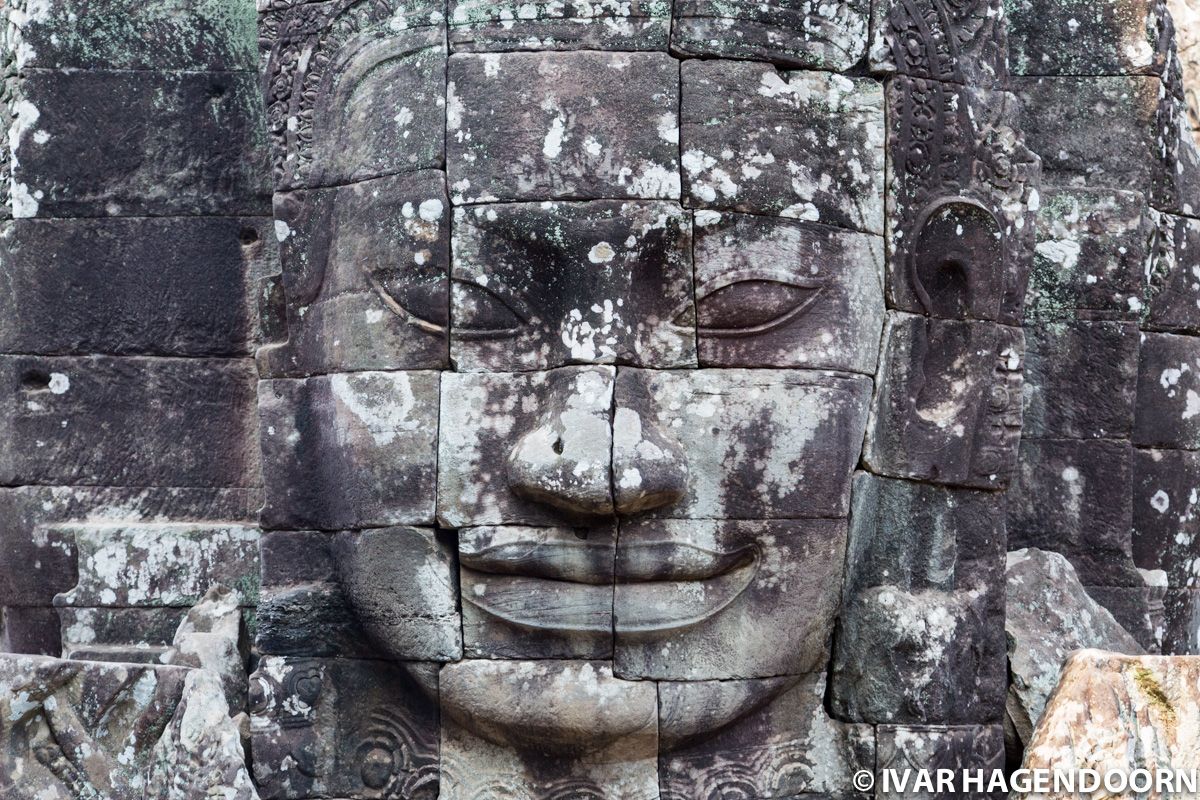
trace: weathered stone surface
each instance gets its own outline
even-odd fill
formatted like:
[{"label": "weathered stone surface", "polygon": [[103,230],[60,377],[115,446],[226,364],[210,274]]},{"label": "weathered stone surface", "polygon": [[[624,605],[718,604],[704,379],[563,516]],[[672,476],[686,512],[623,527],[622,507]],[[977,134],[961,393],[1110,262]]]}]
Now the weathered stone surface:
[{"label": "weathered stone surface", "polygon": [[[957,784],[961,785],[961,777],[965,771],[983,771],[985,781],[991,779],[992,771],[1004,768],[1005,755],[1003,733],[1001,725],[923,726],[902,726],[882,725],[877,728],[877,749],[876,771],[877,777],[885,770],[893,770],[901,778],[908,777],[904,786],[894,785],[891,792],[883,791],[882,782],[878,781],[875,797],[879,800],[910,800],[935,800],[947,796],[917,785],[917,770],[928,770],[930,775],[936,776],[938,770],[951,770]],[[994,797],[983,792],[956,794],[952,796],[973,800]]]},{"label": "weathered stone surface", "polygon": [[509,53],[493,55],[458,54],[450,58],[447,109],[447,172],[454,203],[583,198],[679,199],[679,69],[676,62],[662,53],[572,52],[568,53]]},{"label": "weathered stone surface", "polygon": [[77,607],[60,605],[56,608],[61,624],[62,657],[80,660],[112,661],[140,663],[161,663],[160,657],[167,652],[177,630],[189,609],[182,606],[102,607]]},{"label": "weathered stone surface", "polygon": [[661,368],[696,365],[696,324],[693,306],[691,216],[675,203],[595,201],[584,203],[497,204],[455,210],[451,355],[457,369],[471,371],[506,371],[553,368],[569,363],[616,363]]},{"label": "weathered stone surface", "polygon": [[1163,654],[1176,655],[1195,654],[1200,647],[1200,592],[1190,589],[1167,589],[1164,600],[1164,625],[1161,640],[1161,650]]},{"label": "weathered stone surface", "polygon": [[867,79],[851,79],[822,72],[779,72],[775,67],[758,63],[692,60],[682,63],[682,160],[685,203],[697,207],[772,214],[881,234],[883,230],[884,121],[883,94],[877,83]]},{"label": "weathered stone surface", "polygon": [[1167,6],[1174,20],[1177,37],[1178,54],[1181,70],[1181,84],[1188,107],[1188,115],[1191,122],[1194,140],[1200,145],[1200,24],[1200,2],[1196,0],[1167,0]]},{"label": "weathered stone surface", "polygon": [[1152,256],[1149,314],[1146,327],[1157,330],[1185,333],[1200,333],[1200,220],[1156,213],[1158,241]]},{"label": "weathered stone surface", "polygon": [[833,71],[844,71],[858,63],[866,53],[870,15],[870,0],[840,0],[815,5],[807,0],[776,0],[770,3],[726,2],[719,0],[681,0],[675,3],[671,40],[672,50],[683,54],[747,59]]},{"label": "weathered stone surface", "polygon": [[796,221],[749,215],[703,211],[696,213],[695,251],[697,332],[701,365],[716,367],[771,366],[831,368],[871,374],[876,368],[884,311],[882,285],[882,241],[874,236]]},{"label": "weathered stone surface", "polygon": [[745,796],[768,800],[801,796],[856,796],[849,779],[861,769],[874,770],[875,742],[871,726],[840,723],[827,716],[823,703],[825,684],[823,672],[798,678],[740,682],[659,683],[659,732],[666,751],[659,756],[661,800],[685,800],[702,797]]},{"label": "weathered stone surface", "polygon": [[0,382],[6,388],[0,408],[0,484],[68,484],[121,486],[252,487],[258,482],[258,450],[253,441],[253,367],[233,360],[1,356]]},{"label": "weathered stone surface", "polygon": [[439,373],[426,371],[406,372],[362,372],[309,378],[266,380],[259,383],[260,436],[262,445],[266,503],[261,514],[265,528],[320,528],[380,527],[397,524],[432,524],[437,455]]},{"label": "weathered stone surface", "polygon": [[57,657],[61,652],[61,643],[57,627],[57,620],[54,608],[38,607],[2,607],[0,611],[0,651],[8,653],[22,653]]},{"label": "weathered stone surface", "polygon": [[1137,405],[1133,437],[1134,443],[1140,446],[1200,450],[1200,338],[1170,334],[1148,333],[1143,336],[1139,369]]},{"label": "weathered stone surface", "polygon": [[1167,589],[1160,572],[1142,570],[1143,585],[1131,587],[1127,586],[1085,586],[1089,596],[1108,611],[1122,628],[1126,630],[1146,653],[1159,653],[1165,622],[1164,599]]},{"label": "weathered stone surface", "polygon": [[1095,648],[1140,655],[1144,650],[1105,608],[1089,597],[1069,561],[1061,554],[1034,549],[1011,551],[1007,556],[1006,605],[1005,628],[1010,676],[1006,706],[1006,724],[1022,746],[1028,743],[1052,692],[1057,685],[1064,661],[1069,654],[1078,649]]},{"label": "weathered stone surface", "polygon": [[259,352],[260,370],[270,377],[357,370],[438,368],[446,365],[448,348],[449,246],[449,205],[442,173],[426,171],[410,175],[392,176],[336,188],[276,194],[275,227],[280,246],[287,340]]},{"label": "weathered stone surface", "polygon": [[867,722],[930,722],[949,723],[1000,720],[1005,682],[1002,633],[1003,597],[1000,589],[1005,543],[1002,494],[891,480],[860,472],[855,479],[843,606],[831,676],[831,708],[841,718]]},{"label": "weathered stone surface", "polygon": [[445,667],[439,676],[442,717],[441,796],[447,800],[469,800],[500,795],[515,800],[538,800],[555,797],[586,797],[601,800],[651,800],[658,797],[658,717],[655,684],[617,680],[607,665],[589,661],[465,661]]},{"label": "weathered stone surface", "polygon": [[1131,472],[1132,450],[1127,441],[1071,440],[1025,440],[1021,443],[1020,470],[1007,498],[1008,548],[1035,548],[1067,555],[1084,585],[1142,587],[1142,580],[1133,563],[1131,551]]},{"label": "weathered stone surface", "polygon": [[258,532],[256,528],[240,525],[181,523],[76,523],[57,526],[56,534],[74,537],[78,561],[78,584],[56,600],[56,605],[82,608],[115,607],[194,606],[216,582],[235,591],[236,605],[255,605],[258,595]]},{"label": "weathered stone surface", "polygon": [[[1195,687],[1200,677],[1200,658],[1119,655],[1096,650],[1086,650],[1075,653],[1066,663],[1060,682],[1025,753],[1023,768],[1062,771],[1095,770],[1102,776],[1113,771],[1128,775],[1136,769],[1183,771],[1192,770],[1200,757],[1200,744],[1196,737],[1200,722],[1196,718]],[[1038,797],[1059,798],[1065,794],[1043,794]],[[1033,795],[1013,794],[1022,800]]]},{"label": "weathered stone surface", "polygon": [[390,528],[337,534],[333,547],[340,584],[363,628],[383,654],[398,660],[421,661],[451,661],[462,657],[462,621],[458,610],[452,548],[431,530],[418,528]]},{"label": "weathered stone surface", "polygon": [[256,36],[253,6],[214,4],[193,0],[180,4],[153,6],[127,0],[100,3],[95,0],[58,0],[45,6],[21,2],[9,11],[14,30],[9,42],[20,45],[18,65],[22,68],[81,69],[254,71],[256,64]]},{"label": "weathered stone surface", "polygon": [[614,574],[616,526],[580,529],[507,526],[470,528],[459,532],[459,553],[463,643],[468,658],[541,658],[611,659],[613,651]]},{"label": "weathered stone surface", "polygon": [[1033,0],[1006,0],[1005,7],[1009,38],[1011,71],[1017,75],[1108,76],[1126,74],[1160,74],[1165,66],[1170,40],[1170,24],[1166,18],[1166,7],[1158,0],[1120,0],[1099,4],[1083,0],[1055,0],[1049,3],[1038,3]]},{"label": "weathered stone surface", "polygon": [[885,329],[878,387],[864,451],[865,464],[879,474],[978,488],[1004,488],[1016,464],[1020,425],[1024,341],[1021,330],[993,323],[941,320],[891,312]]},{"label": "weathered stone surface", "polygon": [[966,0],[962,2],[931,0],[914,3],[907,0],[876,0],[873,7],[872,30],[869,64],[873,72],[902,75],[942,82],[963,83],[981,87],[991,87],[1007,78],[1007,30],[1004,24],[1004,0]]},{"label": "weathered stone surface", "polygon": [[450,0],[448,5],[449,41],[454,52],[478,52],[524,50],[662,50],[666,48],[668,31],[671,27],[671,4],[662,0],[635,0],[623,3],[556,2],[544,0],[530,3],[516,0]]},{"label": "weathered stone surface", "polygon": [[253,351],[256,325],[252,300],[254,279],[265,272],[274,256],[269,221],[259,218],[213,217],[200,219],[72,220],[17,220],[0,230],[0,273],[5,288],[0,295],[0,351],[21,353],[191,356],[244,354]]},{"label": "weathered stone surface", "polygon": [[1145,316],[1146,276],[1154,227],[1143,195],[1136,192],[1074,189],[1047,191],[1038,215],[1036,256],[1030,279],[1026,313],[1028,318],[1042,320],[1082,318],[1097,319],[1139,320]]},{"label": "weathered stone surface", "polygon": [[271,3],[259,26],[264,48],[266,111],[276,189],[340,185],[391,174],[442,167],[446,116],[445,81],[446,53],[443,28],[408,28],[407,11],[418,12],[427,4],[390,1],[375,3]]},{"label": "weathered stone surface", "polygon": [[1200,453],[1193,451],[1137,449],[1133,455],[1133,515],[1132,544],[1135,563],[1141,570],[1164,570],[1170,588],[1200,588]]},{"label": "weathered stone surface", "polygon": [[263,214],[269,206],[265,149],[260,141],[260,101],[255,79],[248,73],[119,71],[97,69],[72,71],[29,70],[21,80],[13,108],[17,111],[9,139],[13,157],[12,196],[13,217],[148,216],[180,214]]},{"label": "weathered stone surface", "polygon": [[437,674],[425,664],[397,665],[382,661],[284,658],[265,656],[250,679],[249,704],[254,776],[263,800],[292,800],[298,798],[366,798],[397,797],[430,800],[438,798],[439,716],[436,700]]},{"label": "weathered stone surface", "polygon": [[1013,78],[1013,89],[1025,107],[1033,109],[1055,109],[1055,113],[1029,114],[1024,120],[1028,146],[1043,157],[1043,181],[1049,186],[1107,188],[1148,193],[1160,164],[1161,147],[1157,124],[1161,84],[1155,76],[1121,76],[1117,77],[1063,77]]},{"label": "weathered stone surface", "polygon": [[78,581],[74,534],[57,528],[61,522],[143,522],[220,520],[251,522],[261,504],[261,491],[252,489],[124,488],[85,487],[21,487],[0,489],[0,543],[8,563],[23,565],[18,569],[0,569],[0,604],[7,606],[51,608],[54,594],[67,591]]},{"label": "weathered stone surface", "polygon": [[220,584],[214,584],[201,600],[188,610],[172,640],[172,648],[162,660],[165,663],[202,669],[213,673],[220,681],[231,715],[241,713],[246,706],[247,690],[246,662],[248,654],[242,628],[242,617],[239,607],[240,596],[233,590]]},{"label": "weathered stone surface", "polygon": [[255,647],[259,653],[290,656],[370,658],[377,654],[377,648],[367,637],[340,583],[333,551],[334,533],[308,531],[264,531],[260,541],[262,584],[259,603],[257,607]]},{"label": "weathered stone surface", "polygon": [[205,671],[174,667],[70,661],[31,656],[0,656],[0,717],[5,748],[0,769],[0,792],[16,800],[72,800],[79,797],[101,797],[125,800],[153,797],[165,800],[201,800],[215,796],[239,800],[257,800],[258,796],[250,779],[237,729],[230,719],[217,677]]},{"label": "weathered stone surface", "polygon": [[1189,114],[1180,63],[1173,57],[1168,63],[1163,82],[1156,119],[1160,158],[1157,167],[1151,192],[1151,203],[1162,211],[1192,216],[1200,215],[1200,209],[1196,201],[1200,194],[1200,135]]},{"label": "weathered stone surface", "polygon": [[840,578],[845,555],[846,521],[825,519],[760,522],[670,520],[623,523],[616,552],[615,633],[614,670],[619,677],[670,680],[701,680],[799,675],[821,669],[828,661],[829,643],[840,598]]},{"label": "weathered stone surface", "polygon": [[1036,212],[1039,203],[1040,159],[1024,145],[1019,105],[1011,94],[931,80],[898,77],[888,82],[888,160],[886,198],[889,303],[891,308],[942,318],[987,320],[1019,325],[1033,254]]},{"label": "weathered stone surface", "polygon": [[622,369],[617,378],[614,428],[613,473],[616,490],[638,488],[654,470],[677,480],[684,477],[672,461],[680,458],[686,465],[686,480],[669,488],[678,500],[654,512],[655,516],[680,519],[783,519],[845,516],[849,506],[850,473],[857,459],[865,425],[870,382],[866,377],[800,370],[734,370],[658,371]]},{"label": "weathered stone surface", "polygon": [[505,524],[552,525],[582,514],[604,514],[612,512],[611,459],[612,438],[611,415],[615,370],[609,367],[571,367],[544,373],[444,374],[438,461],[437,514],[439,523],[448,527]]},{"label": "weathered stone surface", "polygon": [[1027,326],[1024,330],[1026,347],[1022,436],[1027,438],[1112,439],[1129,437],[1132,432],[1137,385],[1139,334],[1135,323],[1092,321],[1057,321]]}]

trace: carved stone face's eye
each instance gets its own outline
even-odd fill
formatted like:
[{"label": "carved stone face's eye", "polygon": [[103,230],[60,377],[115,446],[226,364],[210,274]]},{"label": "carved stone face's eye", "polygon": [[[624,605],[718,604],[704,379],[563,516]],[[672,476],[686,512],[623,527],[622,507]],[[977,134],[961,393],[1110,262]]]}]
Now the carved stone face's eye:
[{"label": "carved stone face's eye", "polygon": [[747,278],[710,287],[700,287],[696,302],[697,321],[702,333],[713,336],[742,336],[763,333],[788,322],[802,314],[820,292],[819,286],[759,278]]},{"label": "carved stone face's eye", "polygon": [[453,327],[456,332],[467,336],[497,338],[515,335],[525,321],[511,305],[498,294],[476,283],[455,279],[452,284],[453,302]]}]

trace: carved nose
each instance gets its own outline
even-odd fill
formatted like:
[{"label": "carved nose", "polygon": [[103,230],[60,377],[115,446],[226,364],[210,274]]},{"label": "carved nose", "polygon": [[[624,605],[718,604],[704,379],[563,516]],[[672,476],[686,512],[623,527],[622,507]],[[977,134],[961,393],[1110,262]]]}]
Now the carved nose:
[{"label": "carved nose", "polygon": [[509,485],[519,495],[574,515],[605,516],[643,512],[676,502],[686,492],[687,464],[679,444],[633,409],[619,408],[612,414],[612,374],[603,372],[581,372],[557,383],[536,426],[522,436],[510,452],[506,466]]}]

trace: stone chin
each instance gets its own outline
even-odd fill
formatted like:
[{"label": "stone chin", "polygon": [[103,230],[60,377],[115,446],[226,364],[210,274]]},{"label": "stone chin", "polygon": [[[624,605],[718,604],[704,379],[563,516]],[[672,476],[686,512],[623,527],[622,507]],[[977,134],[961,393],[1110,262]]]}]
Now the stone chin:
[{"label": "stone chin", "polygon": [[672,694],[671,703],[660,710],[656,682],[623,680],[614,676],[610,665],[602,662],[541,660],[537,661],[469,660],[447,665],[440,670],[439,690],[442,712],[471,733],[500,746],[576,758],[618,746],[624,749],[672,749],[682,744],[698,741],[762,706],[799,680],[791,677],[743,681],[707,681],[675,685],[686,689]]}]

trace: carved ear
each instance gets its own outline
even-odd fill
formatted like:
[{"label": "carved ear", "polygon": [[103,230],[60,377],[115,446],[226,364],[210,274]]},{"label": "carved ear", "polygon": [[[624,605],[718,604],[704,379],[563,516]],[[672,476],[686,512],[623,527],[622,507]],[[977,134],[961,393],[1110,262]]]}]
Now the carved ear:
[{"label": "carved ear", "polygon": [[911,252],[910,272],[913,289],[925,312],[931,316],[946,319],[996,319],[1000,310],[1004,284],[1004,238],[995,215],[980,203],[966,198],[950,198],[937,201],[920,215],[915,231],[915,243]]}]

